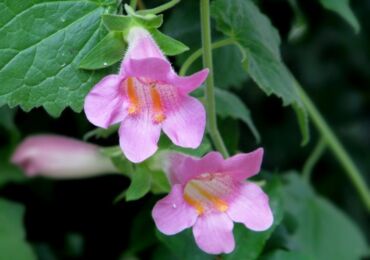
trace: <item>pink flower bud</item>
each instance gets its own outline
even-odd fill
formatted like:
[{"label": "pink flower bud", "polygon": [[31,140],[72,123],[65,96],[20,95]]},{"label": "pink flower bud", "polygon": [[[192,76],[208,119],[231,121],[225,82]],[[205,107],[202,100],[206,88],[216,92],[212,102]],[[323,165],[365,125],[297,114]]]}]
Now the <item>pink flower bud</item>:
[{"label": "pink flower bud", "polygon": [[11,162],[21,167],[25,172],[29,176],[43,175],[49,177],[61,179],[89,177],[109,173],[116,173],[117,171],[109,158],[103,156],[99,151],[99,146],[87,143],[74,139],[66,137],[54,135],[40,135],[27,138],[18,146],[11,159]]}]

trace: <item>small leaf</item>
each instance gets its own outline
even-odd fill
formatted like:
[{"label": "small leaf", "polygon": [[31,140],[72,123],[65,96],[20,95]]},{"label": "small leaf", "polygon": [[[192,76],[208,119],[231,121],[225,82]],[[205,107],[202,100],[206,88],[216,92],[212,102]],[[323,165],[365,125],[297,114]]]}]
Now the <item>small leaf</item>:
[{"label": "small leaf", "polygon": [[327,9],[337,13],[338,14],[344,19],[352,26],[356,33],[360,31],[360,26],[358,21],[355,15],[351,9],[349,4],[349,0],[320,0],[320,3]]},{"label": "small leaf", "polygon": [[169,56],[177,55],[189,50],[189,48],[184,44],[162,33],[156,29],[149,30],[156,42],[164,53]]},{"label": "small leaf", "polygon": [[152,178],[151,188],[151,192],[154,194],[165,194],[170,192],[171,188],[167,177],[165,173],[161,171],[155,171],[151,170]]},{"label": "small leaf", "polygon": [[98,69],[105,68],[114,64],[118,62],[122,59],[126,45],[123,38],[123,34],[120,32],[109,32],[104,38],[104,39],[97,44],[82,60],[80,64],[80,68],[84,69],[93,70]]},{"label": "small leaf", "polygon": [[152,179],[152,176],[149,170],[145,167],[141,166],[137,166],[135,171],[134,172],[131,177],[131,183],[126,193],[126,200],[129,201],[137,200],[141,198],[147,194],[150,191]]},{"label": "small leaf", "polygon": [[216,103],[216,107],[217,113],[222,117],[229,117],[242,120],[249,128],[253,134],[257,142],[260,142],[260,136],[258,131],[255,126],[251,117],[249,109],[245,105],[239,98],[239,97],[232,93],[228,91],[216,88],[215,91]]}]

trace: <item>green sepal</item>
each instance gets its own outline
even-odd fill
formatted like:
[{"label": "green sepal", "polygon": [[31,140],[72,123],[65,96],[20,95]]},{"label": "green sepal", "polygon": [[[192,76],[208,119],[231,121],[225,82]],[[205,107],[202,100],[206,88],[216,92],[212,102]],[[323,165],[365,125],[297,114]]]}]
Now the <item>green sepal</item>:
[{"label": "green sepal", "polygon": [[153,29],[149,30],[152,35],[154,39],[161,49],[166,55],[171,56],[177,55],[189,50],[189,47],[179,41],[160,32],[160,31],[156,29]]},{"label": "green sepal", "polygon": [[130,18],[132,16],[135,20],[137,22],[145,27],[150,28],[158,28],[162,25],[163,21],[163,15],[145,14],[139,14],[134,11],[130,6],[126,4],[125,7],[125,9]]},{"label": "green sepal", "polygon": [[133,18],[129,16],[119,15],[108,14],[104,14],[103,16],[102,14],[102,19],[103,23],[108,30],[110,31],[125,32],[134,24],[134,20]]},{"label": "green sepal", "polygon": [[126,45],[125,41],[124,41],[122,32],[109,32],[82,60],[79,67],[83,69],[92,70],[98,69],[105,68],[114,64],[118,62],[122,59]]}]

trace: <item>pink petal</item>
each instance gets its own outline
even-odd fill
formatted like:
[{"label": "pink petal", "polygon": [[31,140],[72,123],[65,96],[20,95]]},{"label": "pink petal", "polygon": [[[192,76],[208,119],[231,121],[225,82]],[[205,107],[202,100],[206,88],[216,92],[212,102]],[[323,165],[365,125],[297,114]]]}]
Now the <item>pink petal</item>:
[{"label": "pink petal", "polygon": [[156,203],[153,209],[152,214],[153,218],[158,229],[163,233],[167,235],[172,235],[177,233],[189,227],[193,226],[198,216],[196,210],[185,202],[183,198],[183,189],[181,185],[174,185],[170,193],[165,197]]},{"label": "pink petal", "polygon": [[193,148],[197,148],[200,144],[202,140],[204,133],[205,128],[206,118],[205,110],[202,104],[196,99],[188,96],[183,96],[178,105],[173,110],[169,112],[166,119],[163,123],[163,130],[171,140],[175,144],[179,146]]},{"label": "pink petal", "polygon": [[123,77],[116,75],[110,75],[103,78],[90,92],[85,99],[84,110],[89,121],[95,125],[101,127],[106,128],[113,124],[122,121],[126,117],[127,113],[125,107],[127,105],[120,92],[120,87]]},{"label": "pink petal", "polygon": [[233,229],[233,223],[227,215],[223,213],[212,213],[210,214],[206,214],[199,217],[198,218],[193,228],[193,232],[197,245],[204,251],[211,254],[229,253],[234,250],[235,243],[232,231]]},{"label": "pink petal", "polygon": [[238,154],[232,157],[227,159],[224,163],[224,172],[230,174],[233,178],[233,179],[241,181],[251,177],[257,174],[260,170],[262,162],[263,154],[263,150],[264,149],[260,148],[250,153],[246,153]]},{"label": "pink petal", "polygon": [[149,32],[142,27],[132,27],[129,32],[127,36],[127,40],[129,45],[129,47],[126,53],[125,58],[133,59],[137,59],[154,58],[166,59],[159,47],[154,40]]},{"label": "pink petal", "polygon": [[19,144],[11,159],[12,163],[18,165],[25,171],[28,176],[41,175],[48,177],[59,179],[66,178],[78,178],[89,177],[102,174],[117,172],[109,158],[102,155],[98,146],[86,143],[72,138],[55,135],[40,135],[29,137]]},{"label": "pink petal", "polygon": [[182,77],[176,75],[172,80],[171,83],[179,88],[180,92],[183,94],[187,94],[191,92],[200,86],[206,79],[208,75],[209,71],[208,69],[204,69],[190,76]]},{"label": "pink petal", "polygon": [[223,158],[221,154],[217,152],[210,152],[201,159],[193,157],[178,153],[173,153],[168,155],[169,165],[168,170],[169,178],[172,184],[180,183],[184,185],[190,180],[204,173],[215,173],[219,172],[222,168]]},{"label": "pink petal", "polygon": [[141,114],[137,116],[127,116],[125,120],[123,121],[119,130],[120,141],[120,145],[123,152],[128,159],[134,163],[138,163],[143,161],[155,153],[158,148],[157,144],[160,136],[160,124],[153,124],[151,119],[148,114]]},{"label": "pink petal", "polygon": [[257,231],[263,231],[267,229],[272,225],[273,221],[273,215],[269,205],[269,198],[258,185],[249,182],[240,184],[240,190],[236,192],[236,197],[230,202],[229,207],[227,213],[233,221],[243,223],[247,227],[252,230]]},{"label": "pink petal", "polygon": [[169,75],[173,72],[170,63],[166,59],[154,58],[146,58],[144,59],[125,59],[123,63],[124,71],[129,75],[135,77],[144,78],[148,78],[152,80],[155,80],[163,82],[168,82]]}]

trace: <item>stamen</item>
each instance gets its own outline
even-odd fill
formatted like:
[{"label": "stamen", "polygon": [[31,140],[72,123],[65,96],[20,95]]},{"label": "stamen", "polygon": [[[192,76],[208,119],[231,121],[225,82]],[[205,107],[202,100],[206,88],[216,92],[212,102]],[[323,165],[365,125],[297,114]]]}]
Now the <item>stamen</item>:
[{"label": "stamen", "polygon": [[128,108],[128,114],[130,115],[135,114],[138,112],[139,108],[139,101],[135,88],[134,78],[130,77],[127,79],[127,93],[130,103],[129,107]]},{"label": "stamen", "polygon": [[152,106],[154,113],[153,119],[155,123],[159,123],[163,122],[166,118],[165,114],[163,112],[163,104],[162,104],[160,95],[154,84],[153,84],[150,89],[150,93],[152,100]]},{"label": "stamen", "polygon": [[198,214],[200,215],[204,213],[204,208],[200,202],[192,198],[188,195],[185,192],[184,196],[184,200],[190,205],[195,208]]},{"label": "stamen", "polygon": [[203,188],[197,184],[193,182],[190,183],[190,185],[195,189],[204,197],[213,203],[216,208],[217,209],[222,212],[225,212],[228,208],[228,204],[223,200],[219,198],[211,193],[207,191]]}]

